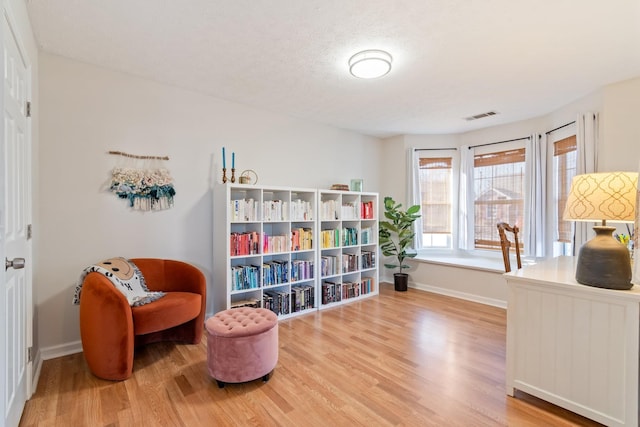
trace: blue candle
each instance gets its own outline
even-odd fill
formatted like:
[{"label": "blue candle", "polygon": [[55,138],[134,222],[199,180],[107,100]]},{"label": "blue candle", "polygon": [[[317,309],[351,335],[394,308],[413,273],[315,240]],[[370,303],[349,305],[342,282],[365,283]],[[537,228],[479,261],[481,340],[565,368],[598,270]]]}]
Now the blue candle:
[{"label": "blue candle", "polygon": [[226,162],[225,147],[222,147],[222,156],[223,168],[226,169]]},{"label": "blue candle", "polygon": [[235,152],[232,152],[232,169],[235,169]]}]

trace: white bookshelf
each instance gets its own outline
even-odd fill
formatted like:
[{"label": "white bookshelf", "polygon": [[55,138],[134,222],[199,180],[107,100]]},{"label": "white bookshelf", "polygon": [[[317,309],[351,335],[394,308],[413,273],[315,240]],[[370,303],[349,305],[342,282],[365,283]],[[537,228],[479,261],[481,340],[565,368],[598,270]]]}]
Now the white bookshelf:
[{"label": "white bookshelf", "polygon": [[[213,207],[213,240],[214,272],[213,294],[214,313],[247,302],[256,301],[258,306],[265,307],[265,302],[271,298],[272,305],[266,304],[266,308],[271,308],[281,317],[294,316],[317,308],[316,269],[316,254],[314,244],[317,193],[316,189],[302,189],[233,184],[219,184],[214,188]],[[296,301],[303,304],[296,312]]]},{"label": "white bookshelf", "polygon": [[327,190],[318,190],[318,197],[318,273],[318,307],[322,309],[346,303],[379,294],[378,251],[378,193],[351,192]]}]

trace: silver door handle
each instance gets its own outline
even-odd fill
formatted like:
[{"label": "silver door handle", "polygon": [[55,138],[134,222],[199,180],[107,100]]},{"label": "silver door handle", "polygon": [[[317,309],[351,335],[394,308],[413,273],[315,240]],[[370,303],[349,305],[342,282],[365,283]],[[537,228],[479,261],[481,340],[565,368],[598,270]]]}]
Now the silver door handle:
[{"label": "silver door handle", "polygon": [[5,270],[6,270],[11,267],[15,269],[21,269],[25,267],[25,258],[15,258],[11,261],[6,258],[5,259]]}]

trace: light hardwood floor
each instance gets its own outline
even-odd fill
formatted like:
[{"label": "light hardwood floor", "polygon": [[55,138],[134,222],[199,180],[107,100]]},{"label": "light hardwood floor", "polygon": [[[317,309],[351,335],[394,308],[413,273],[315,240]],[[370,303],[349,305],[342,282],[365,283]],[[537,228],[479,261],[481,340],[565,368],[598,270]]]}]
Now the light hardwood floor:
[{"label": "light hardwood floor", "polygon": [[279,362],[270,381],[228,385],[222,390],[208,376],[206,365],[206,337],[200,345],[158,343],[137,349],[133,376],[124,382],[112,382],[96,379],[88,370],[81,353],[44,362],[37,391],[27,404],[20,425],[27,426],[407,426],[589,426],[598,424],[524,394],[515,399],[505,395],[505,310],[411,289],[405,293],[394,293],[392,286],[383,284],[380,295],[355,303],[279,322]]}]

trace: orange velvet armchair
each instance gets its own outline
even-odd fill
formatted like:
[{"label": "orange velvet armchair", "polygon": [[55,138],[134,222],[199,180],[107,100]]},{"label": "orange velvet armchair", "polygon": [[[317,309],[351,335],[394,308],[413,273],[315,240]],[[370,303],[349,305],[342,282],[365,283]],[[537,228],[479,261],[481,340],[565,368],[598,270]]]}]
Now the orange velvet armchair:
[{"label": "orange velvet armchair", "polygon": [[167,294],[158,300],[136,307],[131,307],[125,298],[104,275],[94,272],[88,274],[83,281],[80,303],[80,329],[84,356],[91,371],[98,377],[110,380],[123,380],[131,376],[133,369],[134,348],[146,344],[161,341],[175,341],[195,344],[200,343],[203,334],[206,299],[206,280],[202,272],[194,266],[180,261],[146,258],[130,259],[140,270],[150,291],[163,291]]}]

